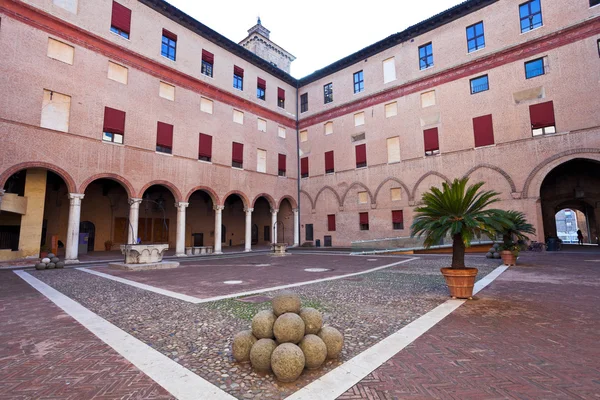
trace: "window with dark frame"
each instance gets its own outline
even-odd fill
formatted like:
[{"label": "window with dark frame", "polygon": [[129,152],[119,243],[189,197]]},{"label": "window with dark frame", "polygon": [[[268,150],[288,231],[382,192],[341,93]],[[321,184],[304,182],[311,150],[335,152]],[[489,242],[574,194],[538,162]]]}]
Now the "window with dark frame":
[{"label": "window with dark frame", "polygon": [[266,98],[266,82],[265,80],[261,78],[257,78],[257,98],[263,100],[267,99]]},{"label": "window with dark frame", "polygon": [[353,74],[354,92],[354,93],[358,93],[363,91],[364,89],[364,77],[363,72],[362,70]]},{"label": "window with dark frame", "polygon": [[328,216],[327,214],[328,226],[328,231],[336,231],[336,215],[334,214],[329,214]]},{"label": "window with dark frame", "polygon": [[355,145],[356,164],[356,168],[360,168],[365,167],[367,166],[366,145],[367,144],[361,144],[356,146]]},{"label": "window with dark frame", "polygon": [[212,136],[207,135],[200,132],[199,137],[199,141],[198,160],[204,161],[211,162],[212,158]]},{"label": "window with dark frame", "polygon": [[301,103],[301,113],[308,111],[308,95],[309,94],[305,93],[300,96]]},{"label": "window with dark frame", "polygon": [[420,69],[422,70],[433,66],[432,42],[426,44],[421,46],[418,48],[419,52],[419,61]]},{"label": "window with dark frame", "polygon": [[438,127],[424,130],[424,148],[426,156],[430,156],[439,154],[439,146]]},{"label": "window with dark frame", "polygon": [[232,145],[232,167],[239,168],[243,168],[243,149],[244,145],[241,143],[233,142]]},{"label": "window with dark frame", "polygon": [[309,175],[309,162],[308,157],[304,157],[302,158],[301,159],[301,178],[307,178]]},{"label": "window with dark frame", "polygon": [[129,39],[130,35],[131,10],[118,3],[113,0],[112,7],[111,26],[110,28],[111,32],[118,34],[124,38]]},{"label": "window with dark frame", "polygon": [[327,83],[329,84],[324,85],[324,105],[333,101],[333,92],[332,83]]},{"label": "window with dark frame", "polygon": [[369,217],[368,212],[362,212],[360,213],[359,214],[359,222],[360,230],[369,230]]},{"label": "window with dark frame", "polygon": [[234,66],[233,81],[233,87],[240,90],[243,90],[243,83],[244,71],[241,67]]},{"label": "window with dark frame", "polygon": [[285,90],[281,88],[278,87],[278,102],[277,100],[278,107],[283,108],[285,108]]},{"label": "window with dark frame", "polygon": [[489,90],[489,86],[488,75],[484,75],[484,76],[477,77],[470,80],[470,86],[471,94],[475,94],[481,92]]},{"label": "window with dark frame", "polygon": [[490,114],[474,118],[473,119],[474,143],[476,148],[478,147],[489,146],[495,144],[493,128],[493,123],[492,116],[493,115]]},{"label": "window with dark frame", "polygon": [[540,76],[545,74],[544,59],[540,58],[525,63],[525,70],[526,80],[534,77]]},{"label": "window with dark frame", "polygon": [[521,33],[529,31],[542,26],[543,24],[541,8],[541,0],[532,0],[519,5],[519,13],[520,19]]},{"label": "window with dark frame", "polygon": [[404,229],[403,216],[403,211],[401,210],[392,210],[392,216],[393,230],[402,230]]},{"label": "window with dark frame", "polygon": [[177,35],[163,28],[162,40],[161,51],[161,55],[174,61],[176,60],[176,51]]},{"label": "window with dark frame", "polygon": [[173,136],[173,125],[164,123],[159,121],[157,123],[157,134],[156,151],[161,153],[172,154]]},{"label": "window with dark frame", "polygon": [[123,144],[124,140],[124,136],[125,120],[126,113],[123,111],[117,110],[109,107],[105,107],[104,117],[103,134],[102,140],[105,141],[119,144]]},{"label": "window with dark frame", "polygon": [[540,103],[529,106],[532,134],[532,136],[537,136],[557,133],[556,132],[556,125],[553,104],[553,100],[548,102]]},{"label": "window with dark frame", "polygon": [[475,24],[467,27],[466,32],[468,49],[468,53],[484,48],[485,46],[484,27],[483,22],[479,22]]},{"label": "window with dark frame", "polygon": [[202,58],[201,73],[207,76],[212,77],[213,77],[213,75],[214,55],[206,50],[202,50]]},{"label": "window with dark frame", "polygon": [[306,224],[305,235],[305,240],[308,241],[312,241],[314,240],[313,229],[313,224]]},{"label": "window with dark frame", "polygon": [[278,157],[278,176],[282,176],[285,177],[286,175],[286,155],[284,154],[279,154]]},{"label": "window with dark frame", "polygon": [[325,152],[325,173],[328,174],[333,173],[335,172],[334,161],[334,151],[327,151],[329,152]]}]

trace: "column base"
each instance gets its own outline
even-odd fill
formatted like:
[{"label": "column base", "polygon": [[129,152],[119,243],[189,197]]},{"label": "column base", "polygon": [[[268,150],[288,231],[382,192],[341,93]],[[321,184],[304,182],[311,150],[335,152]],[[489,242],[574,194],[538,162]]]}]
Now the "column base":
[{"label": "column base", "polygon": [[214,252],[211,254],[220,255],[224,253],[221,251],[216,251],[218,252]]},{"label": "column base", "polygon": [[175,257],[187,257],[188,255],[184,253],[180,253],[182,254],[175,254]]},{"label": "column base", "polygon": [[253,250],[249,249],[245,249],[244,252],[250,252]]},{"label": "column base", "polygon": [[65,265],[79,264],[81,262],[77,259],[74,259],[70,260],[64,260]]}]

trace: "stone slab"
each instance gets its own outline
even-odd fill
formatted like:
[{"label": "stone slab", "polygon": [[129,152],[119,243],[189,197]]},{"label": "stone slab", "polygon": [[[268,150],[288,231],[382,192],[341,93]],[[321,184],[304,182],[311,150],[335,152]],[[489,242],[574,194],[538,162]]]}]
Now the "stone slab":
[{"label": "stone slab", "polygon": [[120,262],[116,263],[110,263],[108,264],[111,269],[116,269],[130,271],[157,270],[155,269],[170,269],[179,267],[179,262],[169,261],[163,261],[159,263],[135,264],[129,264]]}]

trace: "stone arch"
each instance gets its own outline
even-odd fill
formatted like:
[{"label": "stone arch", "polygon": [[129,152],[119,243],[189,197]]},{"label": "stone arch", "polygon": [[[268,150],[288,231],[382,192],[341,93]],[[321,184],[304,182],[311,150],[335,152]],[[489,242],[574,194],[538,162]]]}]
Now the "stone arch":
[{"label": "stone arch", "polygon": [[374,202],[376,205],[379,192],[384,185],[388,182],[393,181],[401,185],[405,192],[408,196],[409,201],[413,200],[412,195],[407,185],[405,184],[400,180],[394,177],[388,177],[382,181],[378,186],[375,192],[374,197]]},{"label": "stone arch", "polygon": [[291,196],[287,195],[282,196],[277,203],[279,209],[283,200],[287,199],[290,203],[293,209],[297,209],[298,207],[296,200]]},{"label": "stone arch", "polygon": [[311,208],[311,210],[314,210],[314,202],[312,198],[308,193],[309,192],[303,191],[305,190],[300,190],[300,194],[304,194],[307,197],[310,202]]},{"label": "stone arch", "polygon": [[340,207],[344,205],[345,199],[350,190],[357,186],[364,188],[367,192],[369,196],[371,204],[376,204],[373,196],[370,190],[367,186],[360,182],[353,182],[346,190],[341,199]]},{"label": "stone arch", "polygon": [[437,176],[445,181],[445,182],[450,183],[451,181],[444,175],[436,171],[429,171],[418,179],[413,188],[413,190],[411,194],[411,198],[414,199],[417,190],[422,181],[426,179],[427,177],[432,176],[432,175]]},{"label": "stone arch", "polygon": [[227,199],[230,195],[235,194],[239,196],[242,200],[242,201],[244,208],[248,208],[250,203],[249,199],[248,198],[243,192],[236,190],[232,190],[222,197],[222,202],[220,205],[224,206]]},{"label": "stone arch", "polygon": [[338,193],[331,186],[325,185],[327,186],[322,187],[319,191],[315,197],[312,210],[313,209],[315,209],[318,199],[322,192],[326,190],[330,190],[334,195],[338,201],[338,204],[340,208],[343,204],[343,203],[340,198]]},{"label": "stone arch", "polygon": [[176,202],[184,201],[183,200],[181,193],[177,187],[170,182],[162,180],[156,180],[148,183],[142,187],[138,194],[138,197],[142,197],[145,191],[149,188],[154,185],[158,185],[166,187],[170,191],[174,198]]},{"label": "stone arch", "polygon": [[189,200],[193,193],[197,191],[202,191],[206,193],[211,197],[214,206],[215,205],[221,204],[219,202],[219,198],[215,191],[212,189],[206,186],[196,186],[190,190],[184,199],[185,202],[189,202]]},{"label": "stone arch", "polygon": [[525,181],[522,192],[522,198],[524,199],[529,197],[529,192],[536,193],[535,197],[539,197],[539,194],[542,183],[547,174],[559,165],[571,160],[578,158],[588,159],[594,161],[600,161],[600,149],[596,148],[583,148],[570,150],[559,153],[546,159],[536,166],[528,176]]},{"label": "stone arch", "polygon": [[9,168],[3,172],[0,176],[0,189],[3,188],[7,181],[11,176],[17,172],[31,168],[42,168],[53,172],[60,176],[64,181],[67,186],[69,193],[77,193],[77,187],[74,180],[68,172],[61,168],[55,165],[43,162],[24,162],[15,165]]},{"label": "stone arch", "polygon": [[266,193],[261,193],[257,195],[256,195],[251,204],[252,207],[254,207],[255,203],[260,197],[264,197],[268,202],[271,208],[272,209],[276,209],[277,203],[272,196]]},{"label": "stone arch", "polygon": [[469,177],[472,173],[479,169],[480,169],[484,168],[493,170],[497,172],[503,176],[506,179],[510,186],[512,192],[516,192],[516,186],[514,182],[508,173],[507,173],[502,169],[496,166],[489,164],[480,164],[470,169],[463,177],[465,178]]},{"label": "stone arch", "polygon": [[135,197],[135,191],[129,181],[122,177],[116,174],[110,173],[103,173],[97,174],[92,176],[87,179],[81,184],[79,189],[79,193],[83,194],[89,185],[89,184],[98,179],[109,179],[117,182],[121,184],[124,188],[127,193],[128,197],[131,198]]}]

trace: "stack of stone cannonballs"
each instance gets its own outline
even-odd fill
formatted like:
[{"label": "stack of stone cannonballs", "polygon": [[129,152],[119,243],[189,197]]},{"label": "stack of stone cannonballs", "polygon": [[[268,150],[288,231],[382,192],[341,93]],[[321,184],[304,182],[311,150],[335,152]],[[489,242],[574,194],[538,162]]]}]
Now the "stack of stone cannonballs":
[{"label": "stack of stone cannonballs", "polygon": [[486,258],[492,258],[497,259],[501,258],[499,251],[500,244],[496,243],[495,243],[492,248],[489,249],[488,253],[486,253]]},{"label": "stack of stone cannonballs", "polygon": [[309,307],[301,308],[300,296],[290,292],[285,292],[272,299],[272,310],[264,310],[257,313],[252,320],[252,329],[240,332],[234,336],[232,350],[234,359],[239,362],[250,361],[253,368],[258,371],[265,372],[272,370],[280,382],[293,382],[300,376],[304,368],[311,369],[319,368],[327,358],[334,359],[340,355],[343,345],[343,335],[335,328],[328,326],[323,326],[323,316],[318,310]]},{"label": "stack of stone cannonballs", "polygon": [[35,268],[38,270],[50,269],[59,268],[64,268],[64,262],[59,261],[59,259],[55,254],[51,253],[49,253],[47,257],[43,258],[40,262],[35,265]]}]

